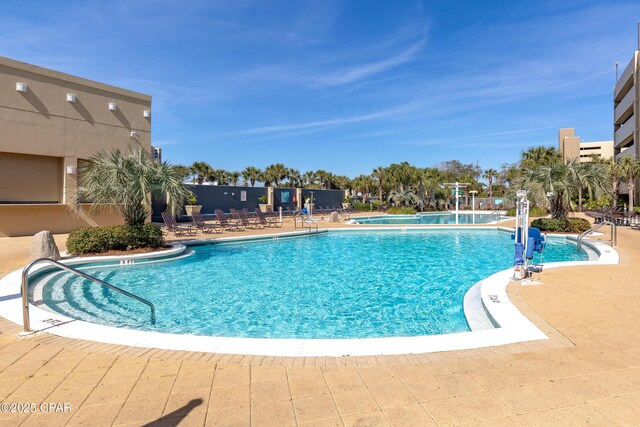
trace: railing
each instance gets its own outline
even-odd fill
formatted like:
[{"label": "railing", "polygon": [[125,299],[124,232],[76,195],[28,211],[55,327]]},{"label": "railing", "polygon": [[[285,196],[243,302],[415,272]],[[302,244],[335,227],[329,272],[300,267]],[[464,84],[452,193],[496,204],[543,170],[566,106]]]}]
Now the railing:
[{"label": "railing", "polygon": [[83,278],[94,282],[149,306],[151,313],[151,323],[155,324],[156,320],[155,313],[155,308],[152,303],[138,296],[76,269],[49,258],[38,258],[25,266],[22,273],[22,280],[21,291],[23,310],[23,329],[24,333],[30,333],[29,303],[28,300],[28,274],[30,269],[36,264],[46,262]]},{"label": "railing", "polygon": [[597,224],[593,227],[580,234],[577,239],[577,246],[580,250],[583,238],[592,233],[600,228],[605,225],[610,225],[610,243],[613,247],[617,245],[617,228],[616,224],[612,222],[607,220],[603,220],[603,221]]},{"label": "railing", "polygon": [[494,210],[496,211],[492,211],[490,215],[495,216],[495,220],[497,224],[498,223],[502,215],[501,211],[499,210]]},{"label": "railing", "polygon": [[[297,230],[298,226],[297,225],[297,218],[300,217],[301,223],[300,228],[305,228],[307,229],[310,234],[312,230],[312,228],[311,223],[315,227],[315,231],[318,232],[318,224],[311,220],[310,216],[307,215],[303,213],[298,213],[294,215],[294,230]],[[305,221],[310,224],[306,225],[305,227]]]}]

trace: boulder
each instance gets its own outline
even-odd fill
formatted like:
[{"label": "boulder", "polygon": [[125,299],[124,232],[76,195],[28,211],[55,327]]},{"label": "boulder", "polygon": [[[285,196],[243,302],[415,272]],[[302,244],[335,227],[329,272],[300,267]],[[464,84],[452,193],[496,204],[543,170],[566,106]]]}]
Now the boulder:
[{"label": "boulder", "polygon": [[329,219],[329,222],[339,222],[338,213],[334,211],[335,212],[331,212]]},{"label": "boulder", "polygon": [[31,258],[34,259],[46,257],[56,260],[61,259],[60,254],[54,239],[50,231],[41,231],[35,235],[32,243]]}]

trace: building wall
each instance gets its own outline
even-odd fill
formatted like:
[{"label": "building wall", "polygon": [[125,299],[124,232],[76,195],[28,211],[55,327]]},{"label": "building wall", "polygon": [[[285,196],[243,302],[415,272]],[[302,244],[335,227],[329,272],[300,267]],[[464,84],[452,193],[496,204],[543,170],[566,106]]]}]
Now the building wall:
[{"label": "building wall", "polygon": [[[117,148],[123,150],[139,147],[151,152],[151,117],[144,117],[144,111],[151,111],[151,97],[138,93],[6,58],[0,56],[0,166],[0,207],[3,213],[0,235],[19,235],[32,234],[44,229],[59,232],[66,232],[77,226],[96,222],[90,219],[80,220],[69,217],[69,210],[63,205],[70,205],[75,195],[77,178],[78,162],[91,156],[101,150],[110,151]],[[27,84],[27,92],[16,91],[17,83]],[[75,103],[67,100],[67,94],[75,95]],[[116,103],[116,111],[109,110],[109,103]],[[46,208],[42,204],[61,205],[56,208]],[[25,223],[23,218],[29,218],[31,226]],[[55,217],[45,217],[44,213]]]},{"label": "building wall", "polygon": [[613,141],[581,142],[581,138],[575,134],[574,128],[560,128],[558,134],[558,149],[562,155],[563,162],[567,162],[571,159],[579,158],[581,162],[586,162],[590,161],[593,155],[607,159],[613,157],[614,152]]},{"label": "building wall", "polygon": [[[615,85],[613,97],[614,109],[614,155],[617,160],[624,156],[631,155],[640,160],[640,85],[639,81],[640,77],[640,52],[635,50],[631,59],[620,75],[618,80]],[[636,192],[635,196],[635,200],[640,200],[640,178],[636,183],[635,188]],[[629,194],[626,185],[621,185],[620,194]]]}]

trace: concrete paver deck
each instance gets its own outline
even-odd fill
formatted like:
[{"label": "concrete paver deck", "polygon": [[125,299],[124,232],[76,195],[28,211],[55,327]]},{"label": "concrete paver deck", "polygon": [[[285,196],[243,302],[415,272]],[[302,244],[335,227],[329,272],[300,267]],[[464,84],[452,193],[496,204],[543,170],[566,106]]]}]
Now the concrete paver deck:
[{"label": "concrete paver deck", "polygon": [[[509,295],[522,312],[551,337],[547,340],[475,350],[384,357],[284,358],[181,352],[110,345],[56,337],[42,332],[25,340],[16,337],[20,327],[0,318],[0,401],[5,403],[0,412],[0,425],[184,425],[302,425],[306,426],[399,425],[640,425],[640,332],[637,326],[640,316],[640,271],[636,265],[640,255],[640,232],[621,227],[619,234],[620,266],[571,267],[543,272],[540,286],[509,285]],[[27,261],[31,238],[1,238],[0,243],[0,276],[21,266]],[[7,412],[6,403],[35,403],[38,407],[34,413]],[[40,410],[40,402],[70,404],[71,410],[54,413]],[[55,236],[61,246],[66,236]]]}]

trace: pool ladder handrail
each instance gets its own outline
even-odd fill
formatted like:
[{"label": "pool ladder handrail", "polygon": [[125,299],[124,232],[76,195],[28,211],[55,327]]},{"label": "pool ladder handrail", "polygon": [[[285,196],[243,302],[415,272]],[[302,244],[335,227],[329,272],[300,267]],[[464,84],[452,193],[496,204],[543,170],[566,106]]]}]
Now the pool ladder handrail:
[{"label": "pool ladder handrail", "polygon": [[580,249],[583,238],[599,229],[600,228],[605,225],[610,225],[610,242],[611,246],[617,246],[617,225],[613,222],[607,220],[603,220],[603,221],[595,225],[591,228],[579,234],[577,240],[577,248]]},{"label": "pool ladder handrail", "polygon": [[56,266],[61,269],[72,273],[83,278],[94,282],[149,306],[151,313],[151,323],[155,324],[156,320],[155,311],[155,306],[149,301],[118,287],[108,283],[88,274],[52,259],[44,257],[33,260],[25,266],[22,272],[22,276],[21,293],[23,309],[23,334],[31,334],[30,325],[28,293],[28,283],[29,279],[28,274],[30,270],[34,265],[45,262]]},{"label": "pool ladder handrail", "polygon": [[301,228],[307,228],[307,229],[310,234],[312,230],[312,226],[310,225],[305,226],[304,224],[305,220],[309,223],[313,224],[315,227],[316,234],[318,231],[318,227],[317,223],[312,220],[310,216],[301,212],[299,212],[294,215],[294,230],[297,230],[298,226],[297,225],[297,218],[300,217],[301,223]]},{"label": "pool ladder handrail", "polygon": [[490,215],[495,215],[496,221],[497,222],[499,222],[501,215],[502,217],[502,212],[499,210],[493,210]]}]

